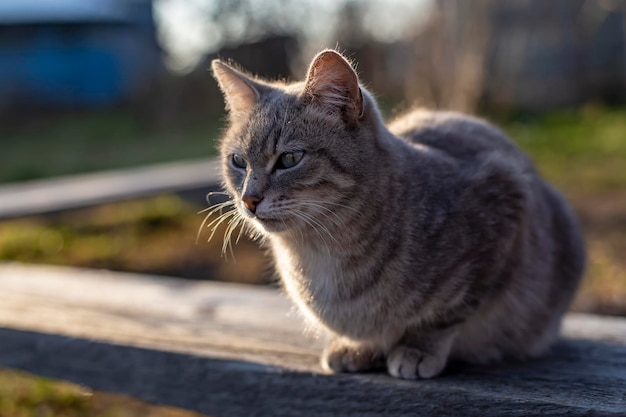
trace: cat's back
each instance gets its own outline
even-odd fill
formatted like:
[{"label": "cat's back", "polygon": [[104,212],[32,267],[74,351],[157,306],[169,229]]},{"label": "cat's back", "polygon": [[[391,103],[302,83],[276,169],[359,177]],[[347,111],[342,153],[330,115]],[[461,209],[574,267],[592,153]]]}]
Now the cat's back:
[{"label": "cat's back", "polygon": [[533,170],[531,161],[521,152],[518,147],[499,130],[492,125],[478,118],[451,111],[432,111],[418,109],[404,115],[393,121],[388,127],[393,134],[412,144],[435,150],[461,163],[471,164],[486,159],[493,159],[494,154],[508,160],[509,164],[513,163],[523,170]]},{"label": "cat's back", "polygon": [[[493,302],[484,303],[475,320],[466,320],[453,354],[467,360],[483,361],[491,355],[485,348],[485,340],[501,349],[492,351],[494,359],[502,352],[514,356],[537,355],[543,353],[557,335],[561,315],[571,301],[583,273],[585,261],[584,246],[581,233],[573,212],[560,194],[541,178],[530,159],[503,133],[483,120],[453,112],[439,112],[416,110],[394,121],[388,127],[392,134],[422,150],[403,167],[417,177],[425,172],[430,174],[429,208],[441,206],[441,200],[448,203],[446,234],[440,234],[445,260],[457,253],[472,253],[472,248],[481,248],[481,255],[471,262],[496,265],[498,260],[507,259],[498,271],[483,275],[498,282],[505,293],[493,298]],[[467,239],[463,250],[460,235]],[[505,333],[514,327],[518,333]]]}]

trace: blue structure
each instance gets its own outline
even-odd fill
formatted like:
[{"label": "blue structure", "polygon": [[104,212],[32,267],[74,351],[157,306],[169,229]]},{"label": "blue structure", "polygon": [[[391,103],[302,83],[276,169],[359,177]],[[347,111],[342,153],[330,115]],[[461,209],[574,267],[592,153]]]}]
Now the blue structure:
[{"label": "blue structure", "polygon": [[0,107],[25,105],[60,107],[95,106],[109,105],[134,97],[147,89],[163,69],[161,51],[156,41],[151,0],[0,0]]}]

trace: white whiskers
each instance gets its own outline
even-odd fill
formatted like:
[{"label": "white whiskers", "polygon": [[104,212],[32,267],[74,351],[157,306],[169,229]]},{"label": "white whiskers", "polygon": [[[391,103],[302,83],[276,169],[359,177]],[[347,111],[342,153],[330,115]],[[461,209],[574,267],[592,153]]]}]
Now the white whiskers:
[{"label": "white whiskers", "polygon": [[[234,261],[235,259],[234,252],[232,246],[231,239],[234,231],[237,227],[241,227],[235,243],[238,243],[247,225],[244,218],[235,208],[235,203],[232,199],[224,202],[212,205],[200,211],[198,214],[207,213],[202,223],[199,228],[196,238],[196,244],[204,228],[210,229],[210,234],[207,243],[212,240],[216,232],[221,225],[226,224],[226,229],[224,235],[221,252],[223,256],[230,253]],[[212,192],[206,197],[210,205],[210,199]],[[217,213],[219,214],[209,222],[212,216]],[[227,195],[225,192],[219,194]]]},{"label": "white whiskers", "polygon": [[[358,214],[358,210],[343,204],[317,200],[293,200],[282,201],[279,209],[281,213],[278,219],[283,225],[284,229],[288,229],[290,223],[297,222],[302,226],[295,228],[304,244],[306,239],[305,230],[311,230],[317,238],[320,245],[330,254],[331,248],[341,245],[338,239],[341,231],[345,229],[346,218],[339,215],[333,208],[340,210],[346,209]],[[221,251],[223,256],[229,254],[234,258],[233,246],[232,242],[234,237],[235,244],[239,243],[244,233],[249,235],[251,239],[256,240],[264,236],[252,226],[246,217],[237,210],[233,200],[228,200],[208,207],[199,212],[206,215],[197,233],[196,242],[198,242],[203,229],[209,229],[210,233],[207,241],[211,241],[219,228],[225,226],[224,234]],[[210,204],[211,194],[207,197]]]}]

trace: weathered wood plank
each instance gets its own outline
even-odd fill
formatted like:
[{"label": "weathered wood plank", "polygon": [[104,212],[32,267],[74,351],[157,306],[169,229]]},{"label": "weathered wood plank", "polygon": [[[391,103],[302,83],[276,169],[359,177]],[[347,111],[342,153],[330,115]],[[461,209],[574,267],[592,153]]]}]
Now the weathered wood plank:
[{"label": "weathered wood plank", "polygon": [[216,186],[220,183],[219,162],[214,159],[200,159],[202,160],[178,162],[87,174],[67,176],[48,179],[0,185],[0,219],[37,214],[41,214],[89,206],[126,199],[142,197],[165,192],[176,192]]},{"label": "weathered wood plank", "polygon": [[227,284],[195,282],[108,272],[5,264],[0,266],[0,365],[81,383],[94,388],[132,395],[146,400],[195,410],[216,416],[293,415],[365,416],[384,415],[552,415],[557,416],[626,415],[626,320],[576,314],[570,315],[564,327],[565,337],[582,337],[586,340],[564,339],[549,357],[540,360],[487,367],[453,364],[440,379],[412,382],[398,381],[381,374],[355,375],[324,375],[316,363],[323,341],[303,334],[302,325],[287,301],[273,289]]}]

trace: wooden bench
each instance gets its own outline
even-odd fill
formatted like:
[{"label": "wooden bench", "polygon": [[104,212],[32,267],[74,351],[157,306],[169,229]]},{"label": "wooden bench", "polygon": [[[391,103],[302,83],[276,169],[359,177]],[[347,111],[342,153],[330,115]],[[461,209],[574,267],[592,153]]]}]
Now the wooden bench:
[{"label": "wooden bench", "polygon": [[500,416],[626,416],[626,319],[570,313],[565,322],[562,339],[547,358],[523,363],[510,363],[489,367],[452,364],[441,378],[424,381],[399,381],[383,374],[327,375],[318,367],[318,356],[323,344],[321,338],[304,334],[302,323],[287,301],[276,289],[230,284],[186,281],[177,279],[69,268],[0,264],[0,365],[85,385],[94,389],[121,393],[152,402],[185,408],[214,416],[397,416],[401,415]]}]

